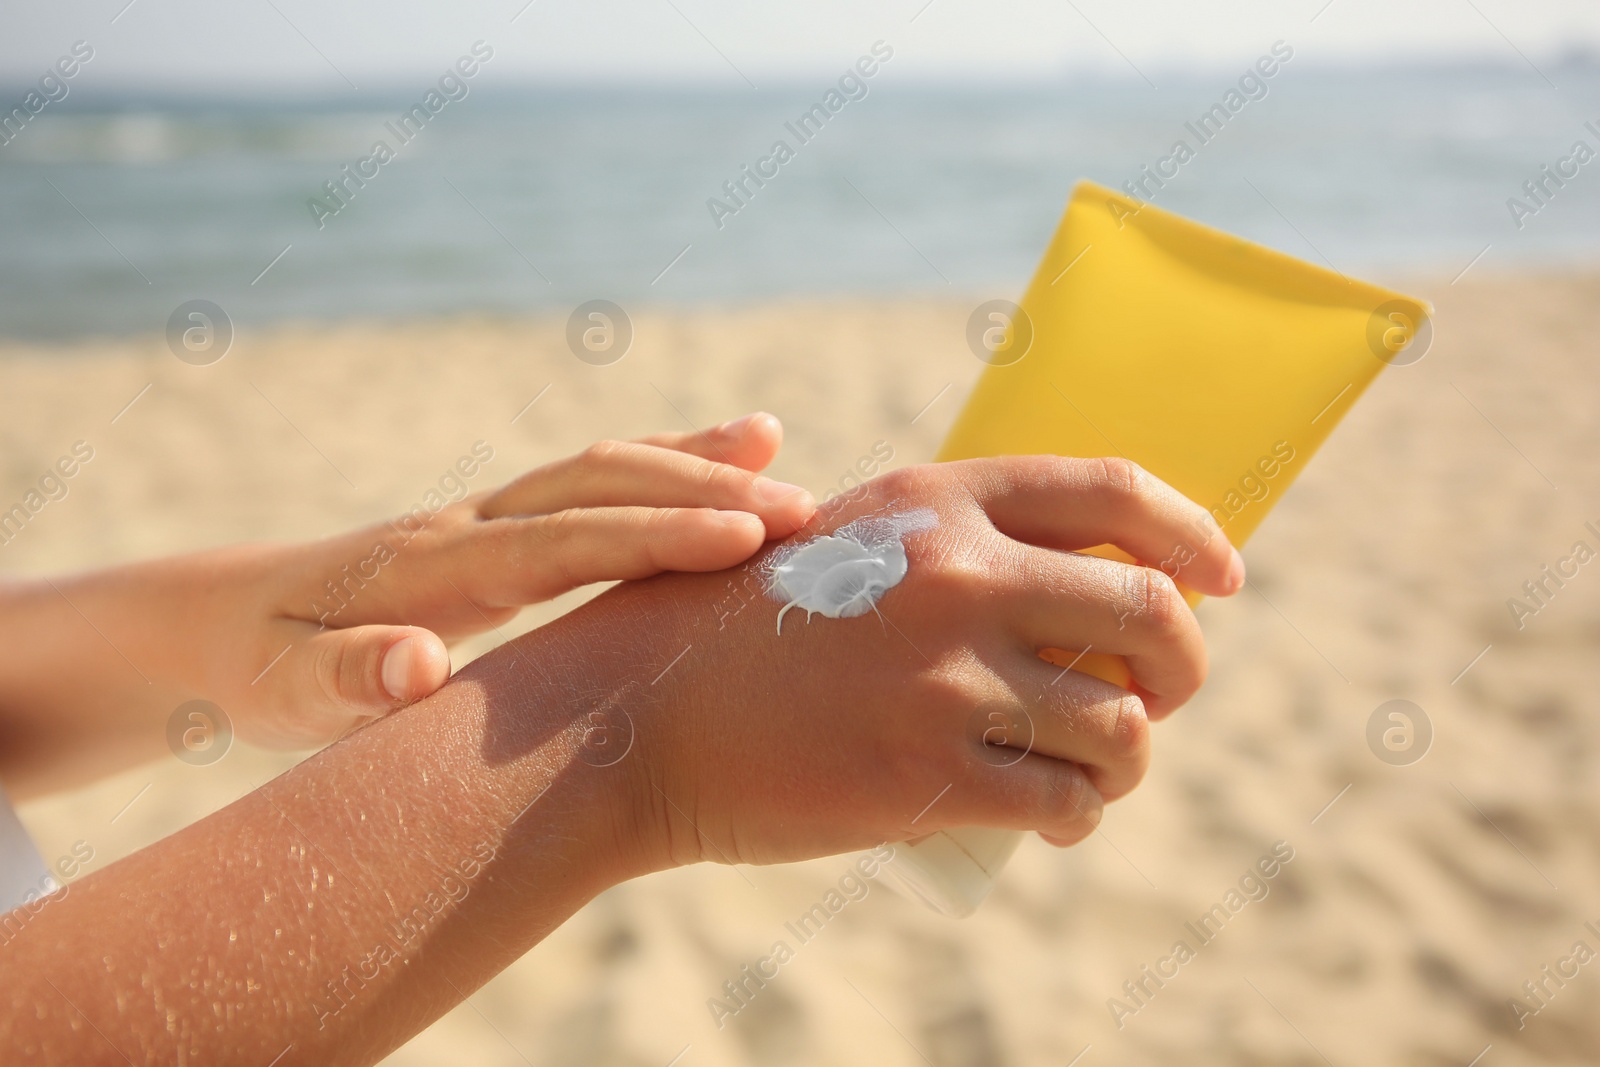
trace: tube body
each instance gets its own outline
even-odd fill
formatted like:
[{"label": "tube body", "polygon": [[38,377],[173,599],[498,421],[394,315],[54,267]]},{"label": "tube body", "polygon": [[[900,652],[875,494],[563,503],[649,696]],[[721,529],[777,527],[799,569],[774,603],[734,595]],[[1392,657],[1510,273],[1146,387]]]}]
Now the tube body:
[{"label": "tube body", "polygon": [[[1342,417],[1385,365],[1415,361],[1426,349],[1431,309],[1422,301],[1306,263],[1088,182],[1078,184],[1041,264],[1016,313],[995,312],[988,326],[1004,335],[936,458],[940,461],[1015,454],[1126,456],[1207,508],[1236,547],[1247,540]],[[1021,835],[986,829],[943,830],[898,846],[889,879],[947,915],[969,915],[987,894]],[[1124,686],[1130,677],[1119,657],[1049,648],[1042,657]],[[1174,573],[1211,532],[1196,529],[1190,542],[1175,544],[1167,559],[1139,561]],[[1130,558],[1109,545],[1085,548],[1085,552],[1126,561]]]}]

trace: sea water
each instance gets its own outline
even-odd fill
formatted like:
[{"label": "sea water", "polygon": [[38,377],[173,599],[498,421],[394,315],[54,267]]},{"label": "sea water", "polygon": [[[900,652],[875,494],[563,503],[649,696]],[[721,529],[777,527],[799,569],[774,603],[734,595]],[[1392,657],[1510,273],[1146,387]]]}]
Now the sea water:
[{"label": "sea water", "polygon": [[[788,128],[828,86],[797,83],[751,89],[512,87],[484,78],[403,146],[386,129],[415,96],[404,87],[299,103],[75,94],[44,112],[0,151],[0,336],[158,333],[179,302],[209,298],[244,325],[289,319],[394,318],[470,312],[564,312],[589,299],[672,306],[806,296],[1016,298],[1028,280],[1074,181],[1084,176],[1118,188],[1160,158],[1233,82],[1222,75],[1163,76],[1158,90],[1136,80],[1066,80],[1046,85],[995,87],[901,83],[892,66],[804,144]],[[1160,205],[1342,271],[1386,279],[1423,272],[1449,279],[1482,255],[1474,271],[1595,260],[1593,234],[1600,232],[1600,170],[1585,168],[1519,228],[1506,202],[1582,137],[1600,147],[1583,122],[1600,116],[1600,67],[1578,64],[1543,67],[1560,91],[1523,65],[1327,71],[1290,64],[1154,197]],[[729,181],[783,138],[795,155],[732,215],[710,208]],[[361,186],[344,179],[345,205],[320,220],[309,206],[386,137],[395,155]]]}]

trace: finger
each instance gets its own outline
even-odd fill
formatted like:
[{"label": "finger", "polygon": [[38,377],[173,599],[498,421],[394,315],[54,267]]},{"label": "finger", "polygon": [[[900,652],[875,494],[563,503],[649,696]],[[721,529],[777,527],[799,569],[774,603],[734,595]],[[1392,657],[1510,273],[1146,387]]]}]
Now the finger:
[{"label": "finger", "polygon": [[764,469],[778,453],[783,439],[782,425],[777,417],[765,412],[755,412],[708,429],[679,433],[662,433],[638,439],[638,443],[648,444],[684,452],[709,460],[726,463],[752,472]]},{"label": "finger", "polygon": [[1015,539],[1042,546],[1076,550],[1111,543],[1141,562],[1160,569],[1202,594],[1224,596],[1239,591],[1246,575],[1243,561],[1208,511],[1136,465],[1122,458],[1079,459],[1048,456],[1009,457],[1004,464],[973,462],[971,488],[998,530]]},{"label": "finger", "polygon": [[780,538],[797,531],[811,516],[816,506],[811,494],[802,488],[747,473],[732,466],[668,448],[632,442],[601,442],[580,453],[528,473],[486,499],[478,508],[485,519],[513,515],[546,515],[577,508],[643,507],[652,508],[699,508],[747,512],[761,519],[769,538]]},{"label": "finger", "polygon": [[[451,667],[447,648],[441,639],[425,629],[404,627],[405,635],[383,650],[379,662],[379,676],[383,695],[394,704],[402,707],[437,692],[449,678]],[[381,648],[390,636],[386,634],[365,639],[373,648]]]},{"label": "finger", "polygon": [[323,629],[292,646],[292,653],[273,676],[277,701],[293,709],[295,719],[319,719],[326,725],[326,736],[336,736],[363,719],[379,717],[437,691],[449,677],[450,661],[443,640],[424,628],[400,626],[370,625],[340,629]]},{"label": "finger", "polygon": [[481,532],[460,545],[462,568],[477,571],[464,579],[483,603],[499,606],[535,603],[592,582],[639,579],[666,571],[714,571],[733,566],[752,556],[763,544],[767,533],[758,518],[745,512],[693,508],[606,507],[573,509],[546,516],[502,520],[482,525]]},{"label": "finger", "polygon": [[1034,656],[1019,653],[1005,674],[1020,702],[1011,709],[997,710],[976,721],[983,729],[977,740],[989,760],[1001,765],[1020,760],[1025,753],[1031,752],[1080,765],[1107,803],[1129,793],[1146,774],[1150,758],[1148,721],[1142,700],[1129,691],[1083,673],[1047,665]]},{"label": "finger", "polygon": [[1081,766],[1030,752],[1014,763],[995,767],[976,751],[971,754],[971,772],[929,811],[928,829],[967,825],[1040,832],[1061,843],[1074,843],[1091,834],[1102,818],[1104,801]]},{"label": "finger", "polygon": [[1124,656],[1151,719],[1165,716],[1191,698],[1206,678],[1207,654],[1199,625],[1173,580],[1159,570],[1134,564],[1025,545],[1015,545],[1016,563],[996,570],[988,581],[1010,604],[1013,631],[1026,650],[1035,653],[1046,647]]}]

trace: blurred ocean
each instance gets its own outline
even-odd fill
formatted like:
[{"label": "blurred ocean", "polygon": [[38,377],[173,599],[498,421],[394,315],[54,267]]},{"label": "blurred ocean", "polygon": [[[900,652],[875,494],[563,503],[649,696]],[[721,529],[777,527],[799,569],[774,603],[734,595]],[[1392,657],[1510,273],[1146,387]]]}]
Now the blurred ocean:
[{"label": "blurred ocean", "polygon": [[[807,144],[785,128],[831,87],[825,82],[730,92],[680,88],[504,88],[486,72],[405,146],[387,128],[429,85],[323,103],[125,99],[112,108],[86,107],[81,95],[49,106],[0,150],[0,336],[32,337],[159,332],[178,303],[199,297],[220,303],[240,325],[290,318],[405,317],[474,310],[501,314],[567,308],[594,297],[630,304],[704,304],[800,295],[1017,294],[1028,280],[1074,181],[1085,176],[1117,187],[1194,135],[1185,128],[1235,84],[1228,76],[1089,82],[997,88],[897,84],[889,64]],[[1583,166],[1519,230],[1505,202],[1582,140],[1600,150],[1600,66],[1355,70],[1296,69],[1290,62],[1157,195],[1157,203],[1309,259],[1378,278],[1426,271],[1453,277],[1481,254],[1475,271],[1597,261],[1600,226],[1600,161]],[[381,138],[398,150],[320,230],[307,203]],[[795,155],[718,228],[707,203],[782,138]],[[0,89],[8,109],[27,87]]]}]

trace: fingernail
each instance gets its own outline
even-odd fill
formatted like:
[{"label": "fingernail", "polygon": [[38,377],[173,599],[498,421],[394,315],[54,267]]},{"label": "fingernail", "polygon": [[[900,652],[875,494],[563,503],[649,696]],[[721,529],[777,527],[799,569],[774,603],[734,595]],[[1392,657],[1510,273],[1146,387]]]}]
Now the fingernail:
[{"label": "fingernail", "polygon": [[406,637],[393,645],[384,655],[381,670],[381,678],[384,689],[395,701],[408,699],[411,669],[413,637]]},{"label": "fingernail", "polygon": [[749,414],[734,420],[723,423],[716,428],[717,432],[734,436],[741,435],[760,412]]},{"label": "fingernail", "polygon": [[753,483],[758,495],[765,501],[769,503],[777,503],[796,498],[808,492],[803,487],[758,476]]},{"label": "fingernail", "polygon": [[1246,570],[1244,560],[1237,549],[1233,548],[1228,574],[1228,581],[1230,592],[1236,592],[1243,587],[1246,577]]}]

